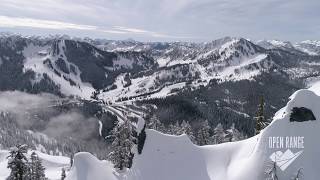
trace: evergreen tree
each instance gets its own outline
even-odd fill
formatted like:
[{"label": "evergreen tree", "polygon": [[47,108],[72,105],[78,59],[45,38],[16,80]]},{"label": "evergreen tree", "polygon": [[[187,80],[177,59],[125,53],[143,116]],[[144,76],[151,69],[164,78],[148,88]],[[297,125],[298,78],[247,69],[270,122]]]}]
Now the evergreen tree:
[{"label": "evergreen tree", "polygon": [[261,96],[259,105],[258,106],[257,116],[255,118],[255,134],[259,134],[261,131],[261,130],[265,128],[269,123],[266,119],[264,115],[264,110],[265,102],[263,96]]},{"label": "evergreen tree", "polygon": [[174,133],[172,134],[177,135],[182,135],[183,133],[182,129],[179,123],[179,121],[176,121],[175,125],[174,126],[174,132],[173,130]]},{"label": "evergreen tree", "polygon": [[66,176],[66,173],[64,168],[62,168],[61,179],[61,180],[65,180]]},{"label": "evergreen tree", "polygon": [[188,136],[193,143],[196,143],[196,139],[193,132],[191,125],[190,126],[189,122],[183,120],[181,124],[181,132],[187,135],[188,135]]},{"label": "evergreen tree", "polygon": [[90,97],[91,98],[97,100],[98,100],[98,97],[99,91],[96,91],[92,92],[92,93]]},{"label": "evergreen tree", "polygon": [[181,128],[178,122],[174,123],[176,124],[170,124],[168,127],[167,133],[173,135],[181,135],[181,133],[182,135]]},{"label": "evergreen tree", "polygon": [[175,131],[175,128],[173,124],[169,124],[167,129],[166,132],[168,134],[169,134],[173,135]]},{"label": "evergreen tree", "polygon": [[161,132],[165,132],[165,128],[163,124],[161,122],[156,116],[152,116],[150,119],[150,120],[147,126],[149,129],[153,129],[158,131]]},{"label": "evergreen tree", "polygon": [[202,125],[199,129],[197,134],[197,138],[196,140],[198,144],[198,145],[202,146],[203,145],[207,145],[212,143],[212,140],[210,136],[210,131],[211,127],[210,127],[208,122],[206,119],[202,124]]},{"label": "evergreen tree", "polygon": [[108,155],[109,159],[113,162],[115,168],[121,170],[125,168],[130,168],[131,166],[133,153],[132,155],[131,150],[134,144],[135,138],[133,137],[133,133],[132,126],[129,120],[126,120],[120,125],[115,126],[112,132],[113,141],[111,146],[112,150],[112,152]]},{"label": "evergreen tree", "polygon": [[41,161],[38,156],[34,151],[31,155],[30,161],[31,160],[29,163],[30,173],[30,180],[43,180],[47,179],[45,177],[45,168],[43,166]]},{"label": "evergreen tree", "polygon": [[25,180],[29,179],[29,174],[28,161],[25,155],[26,154],[28,149],[27,145],[17,145],[17,146],[10,149],[10,155],[6,158],[8,158],[8,164],[7,168],[11,169],[11,172],[7,180]]},{"label": "evergreen tree", "polygon": [[226,134],[225,135],[224,129],[221,123],[219,123],[214,130],[213,141],[214,144],[219,144],[225,142],[225,138]]},{"label": "evergreen tree", "polygon": [[235,128],[235,124],[233,123],[231,127],[229,127],[231,128],[227,130],[227,134],[228,140],[229,142],[233,142],[245,139],[245,137],[239,130]]}]

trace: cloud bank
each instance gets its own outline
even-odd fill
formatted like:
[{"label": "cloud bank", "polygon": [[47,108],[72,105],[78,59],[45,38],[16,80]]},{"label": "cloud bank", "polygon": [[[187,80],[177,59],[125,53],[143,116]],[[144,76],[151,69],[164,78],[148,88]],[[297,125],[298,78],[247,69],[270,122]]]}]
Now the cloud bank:
[{"label": "cloud bank", "polygon": [[320,36],[320,26],[317,22],[320,15],[320,1],[316,0],[303,1],[299,0],[263,0],[261,1],[251,0],[242,1],[236,0],[123,0],[32,0],[28,1],[22,0],[2,0],[0,4],[0,13],[2,24],[2,30],[14,31],[19,33],[32,34],[65,33],[71,35],[97,37],[101,38],[118,39],[132,38],[145,41],[154,40],[164,41],[169,40],[173,41],[177,40],[204,41],[215,39],[224,36],[239,36],[256,40],[261,39],[279,39],[297,41],[308,39],[318,39]]},{"label": "cloud bank", "polygon": [[7,91],[3,92],[0,92],[0,112],[8,112],[13,115],[14,119],[22,129],[35,131],[44,133],[50,137],[57,138],[72,138],[87,141],[93,140],[94,138],[98,137],[98,120],[93,117],[87,117],[81,112],[76,109],[70,109],[64,110],[60,108],[61,106],[59,105],[62,100],[58,97],[48,94],[43,94],[35,95],[17,91]]}]

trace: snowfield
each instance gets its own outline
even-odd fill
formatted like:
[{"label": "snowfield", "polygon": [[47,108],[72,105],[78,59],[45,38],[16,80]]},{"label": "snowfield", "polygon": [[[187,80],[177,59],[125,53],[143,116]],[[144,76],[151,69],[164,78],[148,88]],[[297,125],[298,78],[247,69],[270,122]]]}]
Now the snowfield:
[{"label": "snowfield", "polygon": [[[269,137],[304,137],[304,148],[288,148],[294,153],[303,152],[283,171],[277,166],[277,174],[279,179],[290,179],[294,177],[300,168],[303,174],[303,179],[312,180],[316,180],[320,176],[319,167],[320,157],[318,154],[320,151],[320,146],[315,137],[319,137],[320,101],[320,97],[310,90],[299,90],[291,96],[287,106],[278,111],[275,116],[273,122],[258,135],[243,141],[213,145],[204,146],[200,147],[193,144],[186,135],[176,136],[163,134],[153,130],[146,130],[147,136],[143,151],[141,155],[135,155],[132,168],[123,173],[117,173],[107,161],[100,161],[88,153],[78,153],[75,157],[75,163],[68,177],[68,180],[98,180],[102,179],[115,180],[201,180],[263,180],[267,178],[265,172],[272,163],[270,157],[273,153],[277,152],[280,158],[283,153],[289,149],[285,147],[277,148],[269,147]],[[313,113],[317,120],[313,121],[295,122],[289,122],[291,111],[293,107],[304,107],[310,109]]]}]

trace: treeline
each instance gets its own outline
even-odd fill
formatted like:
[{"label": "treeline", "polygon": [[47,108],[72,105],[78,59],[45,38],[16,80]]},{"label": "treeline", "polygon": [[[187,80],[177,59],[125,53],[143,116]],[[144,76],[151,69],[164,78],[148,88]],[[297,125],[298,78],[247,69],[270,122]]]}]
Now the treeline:
[{"label": "treeline", "polygon": [[265,103],[265,118],[270,121],[276,111],[285,106],[288,100],[288,97],[295,91],[304,87],[303,81],[297,80],[289,80],[283,73],[279,72],[280,73],[263,73],[259,76],[253,78],[253,80],[248,80],[230,81],[222,82],[218,80],[211,80],[207,86],[194,87],[180,92],[176,95],[160,98],[142,100],[136,103],[139,105],[154,105],[157,107],[153,113],[164,125],[174,124],[178,121],[180,123],[184,120],[189,122],[191,126],[197,128],[198,124],[208,119],[210,126],[214,127],[221,123],[223,127],[228,128],[234,124],[237,129],[249,137],[255,134],[255,117],[258,109],[257,106],[260,102],[260,97],[263,96]]},{"label": "treeline", "polygon": [[239,141],[248,137],[235,128],[235,124],[232,124],[229,129],[225,129],[220,122],[215,128],[212,128],[207,120],[203,121],[197,129],[192,128],[188,121],[182,121],[182,123],[177,122],[174,124],[170,124],[166,126],[158,120],[154,115],[147,124],[147,128],[156,130],[163,133],[174,135],[179,135],[184,134],[188,135],[189,139],[195,144],[202,146],[202,145],[217,144],[228,142]]},{"label": "treeline", "polygon": [[[115,168],[119,170],[123,170],[131,167],[133,157],[136,152],[140,154],[142,153],[143,148],[146,137],[145,128],[153,129],[161,132],[169,134],[176,135],[186,134],[194,144],[201,145],[218,144],[226,142],[232,142],[241,140],[247,138],[243,133],[236,129],[234,124],[228,129],[223,128],[222,124],[218,124],[215,128],[211,128],[208,121],[204,121],[198,129],[193,129],[190,124],[186,121],[182,121],[182,123],[171,124],[167,126],[160,122],[158,118],[152,117],[146,123],[143,129],[138,132],[129,120],[117,124],[112,131],[110,136],[106,137],[112,141],[111,147],[111,151],[108,156],[108,159],[113,163]],[[133,150],[135,146],[136,150]]]}]

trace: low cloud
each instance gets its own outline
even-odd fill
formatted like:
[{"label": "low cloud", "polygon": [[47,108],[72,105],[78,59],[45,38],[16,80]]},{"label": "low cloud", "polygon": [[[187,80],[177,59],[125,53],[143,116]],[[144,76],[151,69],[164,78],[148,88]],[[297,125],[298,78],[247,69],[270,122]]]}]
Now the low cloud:
[{"label": "low cloud", "polygon": [[65,29],[84,30],[96,30],[97,28],[96,26],[84,25],[80,24],[76,24],[64,22],[47,20],[43,20],[28,18],[11,17],[7,16],[0,16],[0,27],[26,27],[37,28],[50,29],[61,30]]},{"label": "low cloud", "polygon": [[51,137],[70,137],[79,139],[84,140],[90,140],[91,136],[97,135],[97,119],[93,118],[88,118],[84,117],[81,113],[77,112],[70,112],[68,113],[64,113],[50,119],[49,123],[47,124],[46,129],[42,132],[44,133]]},{"label": "low cloud", "polygon": [[59,138],[72,138],[81,140],[86,141],[91,140],[95,137],[98,137],[98,122],[97,118],[84,116],[83,113],[76,109],[64,109],[61,106],[62,99],[56,96],[48,94],[43,94],[35,95],[22,92],[18,91],[8,91],[4,92],[0,92],[0,112],[8,112],[12,115],[13,119],[22,129],[29,130],[37,131],[46,134],[50,137]]},{"label": "low cloud", "polygon": [[[215,39],[225,36],[239,36],[256,40],[261,39],[276,39],[296,41],[308,39],[314,39],[319,37],[319,23],[316,23],[320,14],[320,0],[301,1],[297,0],[266,0],[262,1],[250,0],[243,1],[235,0],[178,0],[174,1],[170,0],[139,0],[135,1],[129,0],[83,0],[79,1],[69,0],[34,0],[30,1],[16,0],[2,0],[0,4],[0,12],[3,30],[29,34],[50,34],[61,33],[60,31],[56,32],[57,28],[68,28],[62,33],[69,33],[69,35],[103,38],[119,39],[132,38],[145,41],[156,40],[188,39],[193,41],[197,40],[204,41]],[[53,24],[46,20],[56,20]],[[31,23],[25,20],[37,20]],[[56,29],[50,30],[43,28],[54,28]],[[9,17],[11,22],[7,22]],[[5,24],[3,20],[7,20]]]},{"label": "low cloud", "polygon": [[58,21],[47,20],[31,18],[12,17],[8,16],[1,16],[0,14],[0,27],[11,28],[30,28],[37,29],[60,30],[72,30],[89,31],[98,33],[117,34],[125,34],[132,35],[147,36],[161,38],[189,38],[191,37],[175,36],[169,35],[161,33],[137,28],[118,26],[113,26],[109,28],[106,28],[92,25],[78,24],[66,22]]},{"label": "low cloud", "polygon": [[146,30],[133,28],[129,28],[120,26],[114,26],[113,28],[118,30],[132,33],[139,33],[137,34],[142,33],[154,33]]},{"label": "low cloud", "polygon": [[36,118],[31,116],[33,116],[33,112],[41,112],[48,111],[50,106],[51,106],[53,101],[58,98],[49,94],[47,94],[33,95],[18,91],[6,91],[4,92],[0,92],[0,111],[7,112],[9,112],[15,116],[16,121],[21,127],[25,127],[29,128],[30,126],[31,125],[35,123]]}]

